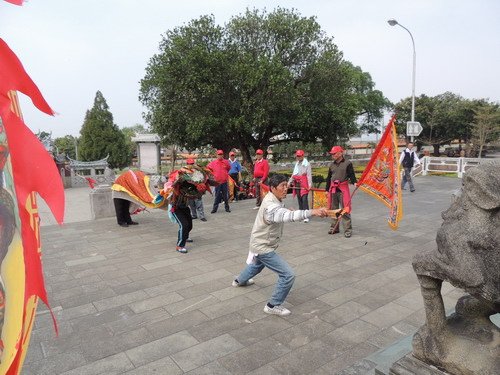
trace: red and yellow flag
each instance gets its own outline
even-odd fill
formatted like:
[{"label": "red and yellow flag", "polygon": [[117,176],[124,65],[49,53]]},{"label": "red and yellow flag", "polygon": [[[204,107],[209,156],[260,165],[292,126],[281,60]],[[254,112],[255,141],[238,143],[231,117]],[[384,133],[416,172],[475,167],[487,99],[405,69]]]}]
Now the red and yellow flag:
[{"label": "red and yellow flag", "polygon": [[392,229],[397,229],[398,225],[403,213],[402,205],[399,167],[398,158],[397,136],[395,126],[395,114],[389,122],[381,139],[362,175],[357,185],[365,192],[381,201],[390,208],[388,223]]},{"label": "red and yellow flag", "polygon": [[0,374],[19,374],[27,349],[33,324],[38,298],[48,304],[42,271],[39,220],[36,197],[36,193],[40,194],[50,208],[57,221],[62,224],[64,212],[64,191],[62,181],[54,161],[34,134],[28,129],[22,118],[16,92],[19,91],[30,97],[34,105],[43,112],[53,116],[52,110],[35,84],[28,75],[17,57],[4,41],[0,38],[0,116],[2,121],[0,125],[0,181],[0,217],[2,224],[0,228],[0,288],[2,303],[0,307],[4,320],[0,327],[1,340],[0,353]]}]

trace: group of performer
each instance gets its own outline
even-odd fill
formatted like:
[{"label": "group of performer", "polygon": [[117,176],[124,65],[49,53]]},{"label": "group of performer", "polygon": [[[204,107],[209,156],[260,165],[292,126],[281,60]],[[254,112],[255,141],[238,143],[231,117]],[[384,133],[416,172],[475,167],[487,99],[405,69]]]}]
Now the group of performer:
[{"label": "group of performer", "polygon": [[[309,222],[310,217],[332,217],[332,222],[329,234],[338,233],[339,220],[342,220],[345,237],[351,237],[352,227],[350,216],[350,201],[349,182],[355,185],[356,179],[351,162],[343,157],[344,150],[339,146],[334,146],[330,152],[333,160],[329,167],[326,190],[328,207],[309,209],[309,194],[313,188],[311,164],[306,160],[304,150],[297,150],[295,154],[296,160],[290,179],[280,174],[273,174],[269,179],[269,165],[262,150],[256,150],[255,163],[253,172],[257,213],[250,237],[249,253],[246,268],[233,280],[232,285],[236,287],[248,286],[254,283],[253,278],[266,267],[270,269],[278,275],[276,287],[270,299],[263,309],[265,313],[285,316],[291,313],[283,304],[293,284],[295,277],[294,271],[276,251],[282,236],[284,222]],[[142,171],[128,171],[117,178],[112,188],[118,224],[122,226],[136,225],[129,213],[138,206],[167,209],[169,216],[179,227],[176,246],[176,252],[187,254],[186,243],[192,242],[189,235],[193,227],[193,218],[206,219],[203,210],[202,195],[214,186],[214,201],[211,213],[217,213],[219,204],[224,203],[225,212],[230,212],[228,179],[232,179],[236,188],[241,181],[241,164],[236,160],[234,152],[229,153],[229,159],[224,159],[224,152],[217,149],[216,158],[205,167],[197,166],[194,159],[188,159],[185,166],[176,171],[172,172],[160,193],[156,194],[149,178]],[[299,209],[294,211],[284,207],[284,199],[290,189],[297,198]],[[238,199],[235,190],[234,199]]]}]

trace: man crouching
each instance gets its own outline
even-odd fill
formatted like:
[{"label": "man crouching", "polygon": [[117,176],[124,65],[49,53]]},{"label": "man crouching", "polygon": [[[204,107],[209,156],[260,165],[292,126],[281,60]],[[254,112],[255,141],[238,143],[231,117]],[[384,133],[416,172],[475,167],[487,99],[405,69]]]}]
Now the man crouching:
[{"label": "man crouching", "polygon": [[270,191],[263,200],[254,223],[250,239],[250,249],[246,267],[232,284],[234,286],[246,286],[254,283],[252,278],[262,271],[266,267],[278,274],[278,280],[270,300],[264,308],[265,313],[283,316],[289,315],[291,311],[282,306],[293,284],[295,277],[294,271],[282,257],[275,252],[282,236],[284,222],[300,222],[313,216],[324,217],[328,216],[328,211],[324,208],[292,211],[284,207],[283,199],[287,196],[288,180],[284,175],[275,174],[269,180]]}]

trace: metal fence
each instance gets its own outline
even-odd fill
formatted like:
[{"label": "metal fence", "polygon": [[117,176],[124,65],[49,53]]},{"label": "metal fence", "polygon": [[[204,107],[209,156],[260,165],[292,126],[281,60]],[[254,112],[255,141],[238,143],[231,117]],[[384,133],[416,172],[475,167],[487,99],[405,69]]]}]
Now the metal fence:
[{"label": "metal fence", "polygon": [[419,167],[415,168],[412,174],[415,175],[421,174],[426,176],[429,172],[436,173],[456,173],[458,178],[462,178],[468,169],[475,167],[482,163],[490,161],[492,159],[472,158],[467,158],[463,157],[457,158],[439,157],[425,156],[420,159],[422,164]]}]

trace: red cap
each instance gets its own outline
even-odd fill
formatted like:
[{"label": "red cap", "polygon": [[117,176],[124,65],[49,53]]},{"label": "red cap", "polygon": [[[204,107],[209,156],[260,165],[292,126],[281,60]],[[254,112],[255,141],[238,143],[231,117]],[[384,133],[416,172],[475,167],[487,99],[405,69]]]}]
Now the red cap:
[{"label": "red cap", "polygon": [[188,158],[186,161],[186,162],[188,165],[192,165],[195,164],[195,160],[191,158]]},{"label": "red cap", "polygon": [[335,154],[339,152],[344,152],[343,148],[340,146],[333,146],[329,153],[331,154]]},{"label": "red cap", "polygon": [[295,156],[299,156],[300,157],[304,156],[304,151],[299,149],[299,150],[296,151]]},{"label": "red cap", "polygon": [[263,150],[259,149],[257,149],[256,152],[257,155],[263,155]]},{"label": "red cap", "polygon": [[235,153],[234,152],[230,152],[229,155],[230,156],[235,156]]},{"label": "red cap", "polygon": [[223,150],[217,150],[216,153],[218,155],[223,155],[224,154]]}]

